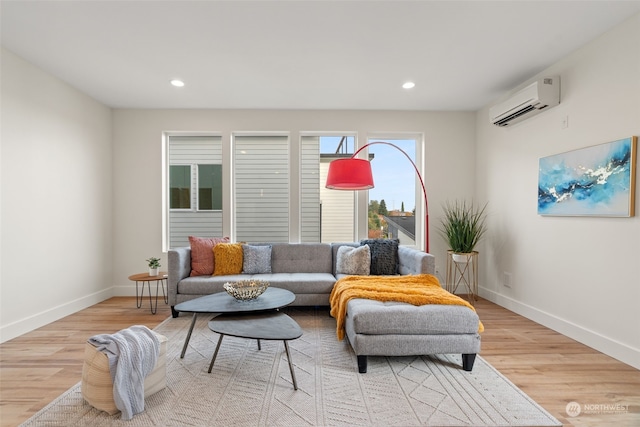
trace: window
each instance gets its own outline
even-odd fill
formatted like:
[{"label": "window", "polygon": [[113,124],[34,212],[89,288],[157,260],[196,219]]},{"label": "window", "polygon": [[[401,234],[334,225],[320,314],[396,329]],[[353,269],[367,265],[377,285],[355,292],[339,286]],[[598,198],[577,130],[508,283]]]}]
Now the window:
[{"label": "window", "polygon": [[170,209],[190,209],[191,193],[191,167],[188,165],[170,165]]},{"label": "window", "polygon": [[[368,234],[370,238],[398,238],[401,245],[416,246],[416,229],[423,227],[421,222],[416,220],[416,200],[422,204],[422,188],[416,182],[416,173],[408,158],[397,149],[385,144],[373,144],[368,147],[369,153],[373,158],[371,164],[375,187],[369,191],[369,219]],[[406,152],[411,160],[416,163],[417,139],[409,139],[369,138],[369,143],[380,141],[391,143]]]},{"label": "window", "polygon": [[301,242],[321,242],[321,201],[320,196],[322,181],[320,173],[320,138],[316,137],[302,137],[301,150],[301,161],[300,168],[301,172],[300,195],[300,220]]},{"label": "window", "polygon": [[234,186],[235,240],[249,242],[289,242],[289,146],[288,137],[279,135],[269,136],[248,136],[243,135],[234,137]]},{"label": "window", "polygon": [[189,246],[188,236],[222,236],[222,203],[223,197],[221,136],[192,136],[170,135],[168,139],[168,207],[167,224],[168,247]]},{"label": "window", "polygon": [[222,165],[198,164],[198,174],[197,178],[198,182],[198,210],[222,210]]},{"label": "window", "polygon": [[325,186],[329,163],[337,158],[350,157],[354,153],[355,136],[303,136],[301,140],[301,242],[338,242],[353,241],[356,236],[355,227],[355,199],[356,193],[351,191],[338,191],[326,189]]},{"label": "window", "polygon": [[[415,218],[422,218],[422,206],[417,206],[419,215],[415,216],[416,200],[422,201],[414,170],[401,152],[384,144],[372,144],[367,149],[376,187],[367,192],[327,190],[325,186],[329,163],[335,159],[352,157],[356,147],[356,134],[304,134],[293,148],[287,134],[231,134],[225,146],[228,150],[223,159],[223,141],[220,135],[167,135],[166,162],[164,240],[167,248],[189,246],[188,236],[229,236],[235,242],[270,242],[347,242],[366,237],[398,237],[403,245],[416,245],[416,235],[421,237],[422,221],[411,222]],[[420,156],[419,136],[412,138],[369,139],[369,142],[386,141],[399,146],[413,159]],[[291,147],[299,158],[291,159]],[[291,204],[291,197],[299,203]],[[224,182],[227,176],[232,182]]]}]

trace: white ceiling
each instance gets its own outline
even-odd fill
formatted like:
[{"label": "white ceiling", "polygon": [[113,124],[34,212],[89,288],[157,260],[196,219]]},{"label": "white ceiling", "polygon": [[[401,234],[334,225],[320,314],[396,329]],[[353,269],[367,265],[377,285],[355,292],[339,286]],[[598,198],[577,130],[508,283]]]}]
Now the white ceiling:
[{"label": "white ceiling", "polygon": [[[117,108],[395,109],[399,110],[477,110],[636,13],[640,13],[640,1],[228,1],[59,1],[1,0],[1,45],[105,104]],[[173,78],[183,79],[187,85],[179,90],[168,83]],[[400,84],[411,79],[417,84],[413,90],[403,90]]]}]

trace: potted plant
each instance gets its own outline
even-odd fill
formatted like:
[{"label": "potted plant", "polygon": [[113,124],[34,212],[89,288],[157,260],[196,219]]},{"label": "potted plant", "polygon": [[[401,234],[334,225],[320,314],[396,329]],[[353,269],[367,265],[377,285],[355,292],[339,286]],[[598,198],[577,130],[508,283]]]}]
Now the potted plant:
[{"label": "potted plant", "polygon": [[152,257],[148,259],[147,259],[149,270],[149,275],[152,276],[157,276],[159,271],[159,267],[161,266],[159,258]]},{"label": "potted plant", "polygon": [[471,202],[461,201],[456,200],[454,203],[447,202],[443,208],[444,212],[444,216],[441,220],[441,225],[439,230],[449,245],[454,261],[459,262],[467,262],[476,245],[481,239],[487,230],[485,210],[487,205],[480,207]]}]

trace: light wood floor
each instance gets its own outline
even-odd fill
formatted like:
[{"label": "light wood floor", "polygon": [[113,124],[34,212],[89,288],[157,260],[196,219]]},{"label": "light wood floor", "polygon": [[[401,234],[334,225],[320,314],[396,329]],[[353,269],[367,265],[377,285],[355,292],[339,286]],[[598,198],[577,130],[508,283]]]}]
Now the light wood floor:
[{"label": "light wood floor", "polygon": [[[481,355],[485,359],[565,425],[576,426],[640,426],[640,371],[483,299],[476,303],[476,308],[484,324]],[[151,315],[147,304],[136,310],[134,297],[115,297],[0,345],[0,426],[17,426],[55,398],[80,381],[85,343],[90,336],[100,333],[112,333],[135,324],[141,324],[154,328],[171,314],[167,305],[159,304],[157,315]],[[576,402],[590,409],[592,413],[571,418],[565,413],[568,402]]]}]

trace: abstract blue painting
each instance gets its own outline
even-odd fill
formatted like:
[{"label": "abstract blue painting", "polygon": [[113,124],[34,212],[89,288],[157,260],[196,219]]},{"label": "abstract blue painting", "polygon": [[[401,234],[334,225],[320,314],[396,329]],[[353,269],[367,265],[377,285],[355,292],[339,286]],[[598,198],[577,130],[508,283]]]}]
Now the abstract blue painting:
[{"label": "abstract blue painting", "polygon": [[595,216],[630,217],[634,215],[635,195],[635,172],[637,137],[629,138],[541,158],[539,162],[538,197],[538,214],[543,215],[570,216]]}]

